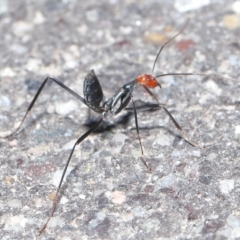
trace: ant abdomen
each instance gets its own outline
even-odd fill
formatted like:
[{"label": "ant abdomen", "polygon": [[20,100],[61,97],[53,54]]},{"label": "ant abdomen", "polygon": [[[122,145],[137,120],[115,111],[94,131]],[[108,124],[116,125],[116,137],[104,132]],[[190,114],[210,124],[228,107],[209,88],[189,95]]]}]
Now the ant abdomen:
[{"label": "ant abdomen", "polygon": [[101,110],[100,106],[103,99],[103,94],[101,86],[97,77],[95,74],[94,70],[91,70],[87,75],[85,78],[84,83],[84,88],[83,86],[84,92],[83,90],[84,97],[88,106],[97,112],[101,112]]}]

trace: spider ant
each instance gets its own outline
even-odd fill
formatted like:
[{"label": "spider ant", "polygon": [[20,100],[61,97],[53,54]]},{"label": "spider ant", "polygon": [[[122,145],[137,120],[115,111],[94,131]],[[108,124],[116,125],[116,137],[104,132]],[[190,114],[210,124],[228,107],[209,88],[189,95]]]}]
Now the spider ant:
[{"label": "spider ant", "polygon": [[[49,76],[44,80],[34,97],[17,129],[5,138],[11,137],[20,129],[28,114],[31,110],[48,80],[50,80],[57,84],[84,104],[97,113],[101,114],[100,119],[86,132],[76,141],[71,151],[65,166],[56,192],[50,214],[46,222],[39,232],[39,236],[44,232],[55,211],[58,200],[59,194],[63,181],[65,175],[76,146],[79,144],[100,126],[106,116],[110,113],[115,115],[119,113],[123,110],[126,110],[134,113],[136,129],[142,155],[144,156],[143,149],[139,132],[137,113],[137,111],[158,110],[162,108],[169,117],[185,140],[194,146],[202,147],[191,141],[169,111],[165,108],[164,104],[160,104],[157,98],[149,89],[150,88],[161,87],[160,83],[158,83],[156,79],[162,77],[172,75],[172,76],[189,75],[194,75],[212,77],[218,77],[215,75],[211,75],[196,73],[173,73],[161,74],[154,77],[152,75],[144,74],[140,75],[135,79],[130,81],[125,84],[109,99],[105,100],[102,88],[96,75],[95,74],[94,70],[91,70],[84,79],[84,84],[83,89],[84,98],[79,95],[56,78]],[[139,83],[157,103],[151,103],[136,107],[132,95],[134,88]],[[173,37],[162,45],[157,54],[151,71],[153,72],[159,56],[165,45],[177,37],[182,32],[189,22],[188,20],[179,32]],[[143,162],[151,173],[151,168],[143,158]],[[127,107],[131,100],[132,104],[132,107]]]}]

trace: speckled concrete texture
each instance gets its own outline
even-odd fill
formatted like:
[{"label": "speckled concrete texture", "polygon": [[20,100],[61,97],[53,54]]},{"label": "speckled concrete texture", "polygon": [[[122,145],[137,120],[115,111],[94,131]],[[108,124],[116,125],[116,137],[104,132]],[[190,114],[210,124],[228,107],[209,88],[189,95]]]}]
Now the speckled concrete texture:
[{"label": "speckled concrete texture", "polygon": [[[91,239],[208,239],[240,239],[240,39],[240,1],[218,0],[189,1],[179,0],[135,0],[87,1],[65,0],[60,1],[0,0],[0,136],[10,133],[17,127],[41,83],[48,75],[55,76],[82,96],[84,76],[93,68],[101,83],[106,98],[110,97],[125,83],[145,72],[150,74],[157,51],[161,45],[175,35],[190,17],[190,22],[182,34],[164,48],[155,67],[154,74],[190,72],[219,75],[230,79],[194,76],[169,76],[158,79],[163,88],[154,90],[160,102],[164,103],[192,140],[205,145],[203,149],[192,146],[182,139],[174,125],[162,110],[138,113],[139,128],[146,160],[153,169],[151,174],[143,164],[133,117],[123,112],[116,116],[108,116],[105,130],[91,135],[77,148],[73,156],[54,216],[43,234],[38,237],[38,231],[44,224],[50,212],[55,191],[74,141],[87,131],[86,123],[88,115],[88,108],[52,82],[47,84],[20,131],[9,139],[0,138],[0,239],[56,239],[60,240]],[[133,97],[146,102],[155,102],[141,87],[136,87]],[[91,112],[91,120],[97,119],[98,115]]]}]

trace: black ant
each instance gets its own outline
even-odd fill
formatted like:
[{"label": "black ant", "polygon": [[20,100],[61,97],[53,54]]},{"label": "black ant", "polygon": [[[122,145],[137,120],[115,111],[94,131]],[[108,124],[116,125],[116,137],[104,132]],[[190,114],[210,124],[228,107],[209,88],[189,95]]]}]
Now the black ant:
[{"label": "black ant", "polygon": [[[46,78],[38,90],[27,110],[20,124],[16,130],[5,138],[13,136],[21,127],[28,114],[31,110],[48,80],[50,80],[57,84],[80,101],[94,111],[101,115],[100,119],[86,132],[76,141],[70,153],[59,183],[55,196],[50,214],[46,222],[39,232],[39,236],[43,233],[47,226],[49,221],[53,216],[58,200],[58,198],[62,183],[76,146],[79,144],[100,126],[104,118],[110,113],[115,115],[119,113],[123,110],[126,110],[134,113],[136,129],[141,150],[143,156],[143,149],[139,132],[137,113],[137,111],[156,110],[163,108],[185,140],[194,146],[201,147],[190,140],[187,135],[182,129],[172,115],[166,108],[164,104],[160,104],[157,98],[149,89],[150,88],[161,87],[160,83],[158,83],[156,79],[164,76],[175,75],[194,75],[212,77],[217,77],[214,75],[210,75],[194,73],[170,73],[158,75],[154,77],[152,75],[144,74],[140,75],[135,79],[130,81],[125,84],[109,99],[105,100],[102,88],[96,75],[93,69],[87,75],[84,80],[83,92],[84,98],[79,95],[56,78],[50,76]],[[135,106],[132,94],[134,89],[137,84],[140,84],[157,103],[146,104],[141,106]],[[179,32],[173,37],[162,45],[158,52],[153,65],[152,72],[153,72],[158,58],[165,45],[167,44],[179,35],[184,29],[188,23],[189,19]],[[143,158],[143,162],[151,173],[151,168]],[[127,107],[131,100],[132,104],[132,107]]]}]

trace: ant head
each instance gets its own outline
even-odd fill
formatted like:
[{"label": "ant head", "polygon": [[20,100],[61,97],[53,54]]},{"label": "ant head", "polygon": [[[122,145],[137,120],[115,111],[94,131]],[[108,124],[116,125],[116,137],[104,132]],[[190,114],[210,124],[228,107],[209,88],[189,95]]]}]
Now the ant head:
[{"label": "ant head", "polygon": [[141,74],[143,75],[139,75],[136,79],[137,83],[138,83],[146,87],[150,88],[154,88],[158,86],[161,88],[161,85],[157,82],[156,78],[151,75],[145,74]]}]

